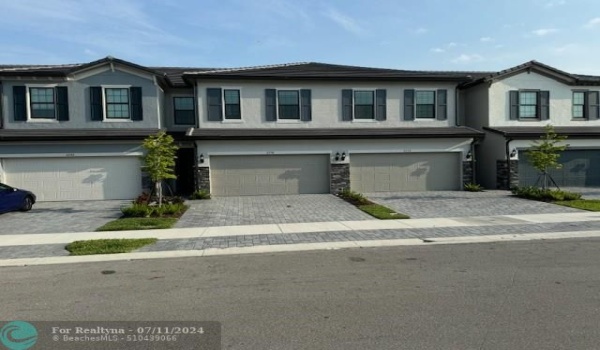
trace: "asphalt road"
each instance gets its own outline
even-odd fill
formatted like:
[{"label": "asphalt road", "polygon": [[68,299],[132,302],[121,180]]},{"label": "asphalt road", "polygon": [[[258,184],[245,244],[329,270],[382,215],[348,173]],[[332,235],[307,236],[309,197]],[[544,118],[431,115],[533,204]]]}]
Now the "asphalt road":
[{"label": "asphalt road", "polygon": [[145,320],[190,320],[222,322],[223,349],[580,349],[600,349],[600,239],[549,241],[363,249],[275,254],[44,266],[0,269],[0,320]]}]

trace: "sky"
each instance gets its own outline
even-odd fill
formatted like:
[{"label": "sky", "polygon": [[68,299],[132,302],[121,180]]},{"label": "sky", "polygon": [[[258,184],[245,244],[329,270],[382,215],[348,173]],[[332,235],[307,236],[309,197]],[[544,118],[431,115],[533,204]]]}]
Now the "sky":
[{"label": "sky", "polygon": [[459,71],[499,71],[534,59],[571,73],[600,75],[600,0],[305,0],[0,0],[0,64],[50,64],[81,63],[111,56],[147,66],[210,67],[239,67],[297,62],[314,62],[399,69]]}]

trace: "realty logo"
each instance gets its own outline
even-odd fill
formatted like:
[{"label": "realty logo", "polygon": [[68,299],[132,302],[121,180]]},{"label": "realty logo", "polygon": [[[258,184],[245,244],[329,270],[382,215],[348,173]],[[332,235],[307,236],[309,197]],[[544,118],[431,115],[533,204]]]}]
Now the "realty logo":
[{"label": "realty logo", "polygon": [[30,323],[23,321],[13,321],[4,325],[0,330],[0,341],[8,350],[25,350],[31,348],[38,341],[38,333],[36,328]]}]

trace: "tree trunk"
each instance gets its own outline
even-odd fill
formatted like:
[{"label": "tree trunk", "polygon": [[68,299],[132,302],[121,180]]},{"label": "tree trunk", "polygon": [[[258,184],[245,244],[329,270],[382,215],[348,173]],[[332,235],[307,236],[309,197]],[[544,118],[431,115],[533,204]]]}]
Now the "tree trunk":
[{"label": "tree trunk", "polygon": [[162,205],[162,186],[161,181],[157,181],[155,184],[156,192],[158,199],[158,206],[161,207]]}]

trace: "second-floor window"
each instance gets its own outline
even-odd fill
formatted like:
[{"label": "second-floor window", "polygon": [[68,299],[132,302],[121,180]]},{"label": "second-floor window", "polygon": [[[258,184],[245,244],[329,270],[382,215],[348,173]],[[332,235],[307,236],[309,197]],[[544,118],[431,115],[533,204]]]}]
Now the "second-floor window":
[{"label": "second-floor window", "polygon": [[310,121],[312,118],[311,95],[311,90],[307,89],[265,89],[265,120],[270,122],[281,121]]},{"label": "second-floor window", "polygon": [[13,86],[13,95],[14,121],[50,121],[54,120],[59,121],[69,121],[69,115],[68,88],[65,86],[55,86],[51,87],[45,86]]},{"label": "second-floor window", "polygon": [[195,124],[195,117],[194,98],[190,96],[190,97],[173,97],[174,115],[174,123],[177,125],[191,125]]},{"label": "second-floor window", "polygon": [[341,102],[342,108],[342,121],[382,121],[386,120],[387,109],[386,104],[387,101],[385,89],[344,89],[342,92],[342,98]]},{"label": "second-floor window", "polygon": [[105,87],[97,86],[89,87],[90,94],[91,121],[143,121],[142,91],[141,87],[131,87],[109,86]]},{"label": "second-floor window", "polygon": [[510,110],[509,112],[511,120],[545,120],[549,119],[549,91],[529,90],[516,90],[509,92],[509,98]]},{"label": "second-floor window", "polygon": [[210,121],[238,120],[242,120],[241,101],[240,89],[238,89],[207,88],[206,92],[207,108],[208,106],[207,115],[207,119]]},{"label": "second-floor window", "polygon": [[418,120],[447,120],[447,89],[427,90],[404,89],[404,115],[403,119],[407,121]]},{"label": "second-floor window", "polygon": [[573,119],[586,119],[595,120],[600,119],[600,102],[599,91],[574,91],[572,99],[572,115]]}]

